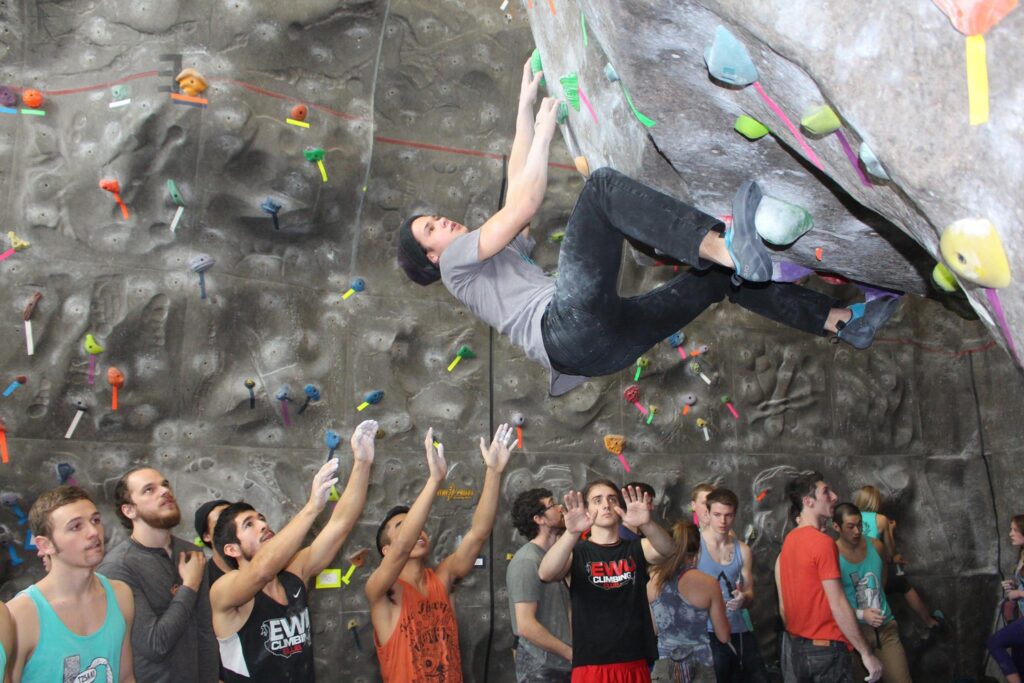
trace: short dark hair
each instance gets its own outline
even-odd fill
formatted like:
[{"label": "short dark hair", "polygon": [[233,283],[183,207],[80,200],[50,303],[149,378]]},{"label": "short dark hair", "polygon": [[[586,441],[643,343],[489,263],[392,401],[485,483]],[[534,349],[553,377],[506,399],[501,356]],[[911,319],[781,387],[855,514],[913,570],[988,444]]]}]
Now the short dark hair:
[{"label": "short dark hair", "polygon": [[786,493],[791,505],[790,518],[792,519],[798,517],[802,514],[804,497],[814,497],[818,482],[825,481],[823,476],[820,472],[814,471],[810,471],[799,475],[787,483],[786,489]]},{"label": "short dark hair", "polygon": [[256,510],[253,506],[242,501],[229,504],[221,513],[215,526],[213,536],[214,547],[230,567],[237,569],[239,564],[236,559],[226,554],[224,550],[227,544],[239,544],[236,519],[241,513]]},{"label": "short dark hair", "polygon": [[727,488],[721,487],[713,490],[707,495],[706,502],[709,509],[713,503],[716,503],[732,507],[735,512],[738,508],[739,502],[737,495]]},{"label": "short dark hair", "polygon": [[513,525],[519,533],[530,541],[539,534],[539,525],[533,521],[533,517],[544,512],[543,498],[553,498],[553,494],[550,490],[542,488],[536,488],[520,493],[516,498],[513,504],[511,514]]},{"label": "short dark hair", "polygon": [[592,480],[586,484],[582,491],[582,496],[584,505],[587,505],[590,491],[597,486],[606,486],[612,489],[620,499],[620,505],[621,503],[621,496],[620,489],[614,482],[609,479],[604,478],[602,479]]},{"label": "short dark hair", "polygon": [[633,487],[643,493],[650,495],[652,502],[656,497],[655,489],[651,485],[644,482],[636,481],[635,482],[631,482],[623,486],[622,488],[626,488]]},{"label": "short dark hair", "polygon": [[56,509],[81,500],[93,501],[90,495],[83,489],[77,486],[63,485],[45,492],[38,497],[31,506],[28,516],[30,529],[33,535],[50,538],[53,531],[51,515]]},{"label": "short dark hair", "polygon": [[387,544],[384,540],[385,527],[391,519],[400,514],[407,514],[410,510],[409,506],[399,505],[390,509],[385,516],[383,520],[378,527],[376,534],[376,546],[379,552],[383,557],[383,550],[384,545],[389,545],[391,541],[389,537]]},{"label": "short dark hair", "polygon": [[425,214],[417,214],[408,218],[400,225],[397,255],[397,260],[400,267],[409,279],[423,286],[430,285],[440,279],[440,271],[437,265],[430,262],[425,251],[415,238],[412,232],[412,223]]},{"label": "short dark hair", "polygon": [[137,465],[126,472],[119,478],[115,485],[114,492],[114,503],[115,513],[122,526],[129,530],[133,529],[133,524],[132,520],[125,516],[121,508],[125,505],[133,504],[131,498],[128,484],[128,480],[131,475],[139,471],[147,469],[155,469],[148,465]]},{"label": "short dark hair", "polygon": [[833,522],[837,525],[841,527],[843,523],[844,517],[853,516],[862,517],[860,509],[854,504],[847,502],[843,502],[836,506],[833,513]]}]

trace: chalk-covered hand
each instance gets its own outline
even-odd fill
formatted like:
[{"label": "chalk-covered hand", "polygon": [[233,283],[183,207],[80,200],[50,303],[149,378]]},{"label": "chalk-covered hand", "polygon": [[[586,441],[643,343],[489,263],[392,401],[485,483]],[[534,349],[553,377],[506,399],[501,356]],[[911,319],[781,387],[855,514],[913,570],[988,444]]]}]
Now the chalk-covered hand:
[{"label": "chalk-covered hand", "polygon": [[444,457],[444,448],[443,444],[439,443],[435,446],[434,442],[433,429],[429,428],[424,442],[427,462],[430,479],[436,483],[440,483],[446,478],[448,470],[448,466]]},{"label": "chalk-covered hand", "polygon": [[375,456],[375,440],[378,427],[378,423],[373,420],[367,420],[360,423],[353,432],[350,443],[355,461],[363,462],[372,464]]},{"label": "chalk-covered hand", "polygon": [[554,133],[557,123],[557,112],[559,105],[559,100],[555,98],[545,97],[542,101],[537,113],[535,121],[535,134],[545,135],[549,141]]},{"label": "chalk-covered hand", "polygon": [[307,505],[317,513],[323,510],[326,504],[331,488],[339,481],[336,475],[339,465],[339,460],[336,458],[330,458],[320,469],[315,476],[312,483],[310,497]]},{"label": "chalk-covered hand", "polygon": [[733,598],[725,602],[727,612],[736,612],[743,608],[745,601],[745,595],[741,590],[735,589],[732,593]]},{"label": "chalk-covered hand", "polygon": [[532,108],[536,101],[540,82],[543,77],[543,71],[532,73],[531,59],[528,59],[524,65],[519,102],[521,108]]},{"label": "chalk-covered hand", "polygon": [[625,510],[616,505],[614,509],[624,524],[634,527],[640,527],[649,523],[651,519],[652,500],[651,496],[634,487],[630,486],[621,490],[626,506]]},{"label": "chalk-covered hand", "polygon": [[503,472],[510,458],[511,453],[515,448],[515,439],[514,430],[506,423],[502,423],[497,429],[489,447],[485,445],[484,437],[480,437],[480,451],[487,468],[494,470],[499,473]]},{"label": "chalk-covered hand", "polygon": [[563,518],[567,533],[581,534],[591,528],[594,520],[587,510],[584,502],[580,493],[571,491],[564,496],[564,503]]}]

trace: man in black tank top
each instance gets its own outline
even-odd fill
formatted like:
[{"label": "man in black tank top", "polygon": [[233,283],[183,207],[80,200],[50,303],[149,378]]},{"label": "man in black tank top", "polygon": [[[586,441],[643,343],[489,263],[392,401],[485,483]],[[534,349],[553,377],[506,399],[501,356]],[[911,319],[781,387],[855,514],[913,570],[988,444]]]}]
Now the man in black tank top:
[{"label": "man in black tank top", "polygon": [[233,503],[221,511],[213,535],[214,547],[232,568],[214,583],[210,592],[214,627],[220,646],[224,683],[254,682],[263,683],[314,683],[315,677],[306,584],[309,580],[325,569],[338,552],[363,510],[372,462],[377,422],[365,421],[358,426],[352,436],[353,469],[345,490],[326,525],[307,548],[299,549],[313,522],[325,506],[332,486],[337,483],[338,459],[330,459],[314,477],[309,501],[276,536],[263,516],[246,503]]}]

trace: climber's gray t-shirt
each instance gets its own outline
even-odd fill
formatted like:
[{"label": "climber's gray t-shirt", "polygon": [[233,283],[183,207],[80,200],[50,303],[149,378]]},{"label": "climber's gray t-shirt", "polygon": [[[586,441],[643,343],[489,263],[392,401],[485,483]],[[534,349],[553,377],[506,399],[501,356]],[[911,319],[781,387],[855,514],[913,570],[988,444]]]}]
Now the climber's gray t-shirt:
[{"label": "climber's gray t-shirt", "polygon": [[541,320],[555,289],[555,280],[547,275],[528,257],[535,244],[533,239],[519,234],[508,246],[484,261],[478,260],[479,230],[474,230],[452,242],[443,253],[440,260],[441,277],[446,288],[478,318],[509,338],[512,343],[523,349],[528,357],[548,368],[551,374],[549,393],[555,396],[563,394],[585,381],[585,377],[563,375],[552,369],[544,344],[541,329]]}]

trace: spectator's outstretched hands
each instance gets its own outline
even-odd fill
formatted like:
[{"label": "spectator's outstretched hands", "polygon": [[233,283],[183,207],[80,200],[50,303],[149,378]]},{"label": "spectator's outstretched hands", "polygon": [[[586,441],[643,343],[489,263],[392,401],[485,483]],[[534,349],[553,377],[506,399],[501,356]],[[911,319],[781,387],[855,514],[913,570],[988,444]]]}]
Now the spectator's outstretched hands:
[{"label": "spectator's outstretched hands", "polygon": [[629,487],[622,489],[622,499],[626,505],[625,511],[615,505],[615,511],[619,516],[623,523],[633,527],[641,527],[651,521],[652,498],[647,494],[634,487]]},{"label": "spectator's outstretched hands", "polygon": [[442,482],[447,477],[448,467],[444,457],[444,449],[443,444],[439,443],[435,447],[434,442],[433,429],[429,428],[427,432],[424,444],[430,479],[438,483]]},{"label": "spectator's outstretched hands", "polygon": [[514,448],[515,439],[514,430],[506,423],[502,423],[497,429],[489,447],[486,447],[484,437],[480,438],[480,450],[487,468],[494,470],[498,473],[503,472],[509,460],[511,453]]},{"label": "spectator's outstretched hands", "polygon": [[311,492],[309,500],[307,504],[317,512],[322,511],[326,505],[331,487],[335,485],[338,481],[336,474],[339,466],[339,460],[336,458],[330,458],[320,469],[315,476],[311,488]]},{"label": "spectator's outstretched hands", "polygon": [[579,492],[571,491],[564,496],[564,509],[563,513],[565,526],[567,532],[581,534],[591,528],[594,520],[587,510],[581,495]]},{"label": "spectator's outstretched hands", "polygon": [[375,440],[378,429],[378,423],[373,420],[367,420],[360,423],[353,432],[350,443],[353,454],[355,460],[372,464],[375,456]]},{"label": "spectator's outstretched hands", "polygon": [[527,106],[532,107],[536,101],[540,81],[543,77],[543,72],[540,71],[535,74],[532,72],[531,59],[527,59],[524,65],[520,96],[520,106],[525,107]]}]

